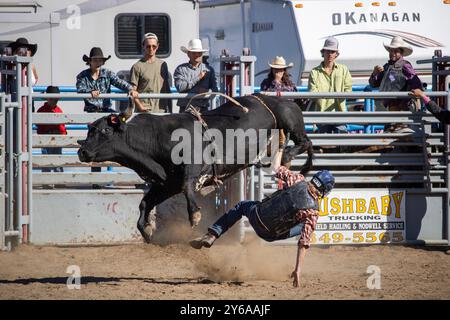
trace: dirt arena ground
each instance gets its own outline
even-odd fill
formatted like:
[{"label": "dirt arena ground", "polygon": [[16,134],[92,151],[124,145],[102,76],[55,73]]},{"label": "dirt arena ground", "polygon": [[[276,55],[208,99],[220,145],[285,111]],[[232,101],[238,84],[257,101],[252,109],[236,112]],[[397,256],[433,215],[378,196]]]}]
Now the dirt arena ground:
[{"label": "dirt arena ground", "polygon": [[[195,250],[184,244],[177,243],[158,245],[137,244],[102,247],[39,247],[24,245],[12,252],[0,252],[0,299],[295,299],[450,299],[450,252],[437,248],[425,248],[394,246],[348,247],[343,246],[323,248],[314,247],[308,252],[300,288],[293,288],[289,276],[294,266],[296,246],[263,246],[258,240],[246,245],[226,244],[222,242],[209,249]],[[66,271],[69,265],[79,265],[83,282],[80,290],[69,290],[66,285],[68,275]],[[366,284],[369,276],[366,269],[371,265],[379,266],[381,273],[381,289],[368,289]]]}]

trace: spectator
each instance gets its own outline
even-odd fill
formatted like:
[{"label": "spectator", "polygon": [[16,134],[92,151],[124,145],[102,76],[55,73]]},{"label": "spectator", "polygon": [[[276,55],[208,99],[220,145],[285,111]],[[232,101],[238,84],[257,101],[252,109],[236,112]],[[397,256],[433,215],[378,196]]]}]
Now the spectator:
[{"label": "spectator", "polygon": [[[15,42],[9,44],[9,47],[13,48],[12,49],[12,54],[15,55],[26,55],[26,56],[30,57],[34,56],[37,51],[37,44],[30,44],[26,38],[18,38]],[[35,65],[31,63],[31,69],[32,85],[35,86],[38,80],[38,76]],[[22,48],[26,49],[26,53],[21,51]]]},{"label": "spectator", "polygon": [[[167,63],[156,57],[156,53],[159,47],[158,37],[153,33],[146,33],[142,43],[144,52],[144,56],[132,66],[130,81],[134,88],[136,90],[140,93],[170,93],[170,83]],[[172,101],[169,99],[144,99],[134,98],[136,112],[172,112]]]},{"label": "spectator", "polygon": [[288,72],[287,69],[293,66],[292,62],[287,65],[285,59],[281,56],[276,56],[269,65],[271,68],[266,79],[263,80],[260,86],[262,91],[269,91],[274,92],[278,91],[293,92],[297,91],[296,87],[292,81]]},{"label": "spectator", "polygon": [[[125,90],[135,99],[139,94],[133,89],[132,85],[121,79],[113,72],[110,70],[102,67],[111,56],[105,57],[100,47],[93,47],[90,51],[89,57],[85,55],[83,56],[83,60],[90,67],[77,75],[77,80],[76,85],[78,93],[90,93],[93,99],[84,99],[85,104],[84,111],[91,113],[94,112],[116,112],[111,107],[111,99],[96,99],[100,94],[111,93],[111,85],[113,85],[120,89]],[[91,172],[101,172],[101,167],[91,167]],[[97,184],[92,187],[98,188]]]},{"label": "spectator", "polygon": [[108,69],[102,67],[111,56],[104,57],[101,48],[95,47],[91,49],[89,57],[85,55],[83,56],[83,60],[90,67],[77,75],[77,80],[76,85],[78,93],[90,93],[93,99],[84,99],[85,105],[84,111],[89,112],[116,112],[111,107],[111,99],[96,99],[100,94],[111,93],[111,85],[113,85],[120,89],[127,91],[135,99],[138,95],[138,94],[129,83],[119,78],[115,73]]},{"label": "spectator", "polygon": [[[325,40],[323,48],[321,50],[322,57],[324,58],[320,65],[314,68],[311,72],[309,77],[308,88],[310,92],[352,92],[352,78],[347,66],[335,62],[339,55],[338,44],[339,46],[338,40],[332,37],[330,37]],[[319,111],[346,111],[345,99],[316,99],[314,103],[314,110]],[[323,125],[318,126],[319,132],[326,133],[337,132],[345,130],[344,126],[337,127],[334,125]]]},{"label": "spectator", "polygon": [[[37,134],[47,134],[68,135],[64,124],[37,124]],[[61,109],[57,106],[58,100],[57,98],[48,98],[45,104],[39,108],[37,112],[48,113],[63,113]],[[42,148],[42,154],[51,155],[58,155],[62,154],[62,147],[48,147],[46,148]],[[48,86],[46,89],[46,93],[52,94],[58,94],[61,92],[57,86]],[[42,168],[42,172],[51,172],[52,170],[55,172],[63,172],[63,167],[50,167],[48,168]]]},{"label": "spectator", "polygon": [[[13,55],[25,55],[29,57],[33,57],[37,51],[37,44],[30,44],[26,38],[18,38],[15,42],[11,43],[7,46],[11,47],[11,50]],[[31,82],[32,86],[36,86],[38,79],[38,74],[35,65],[32,63],[30,64],[31,68]],[[33,113],[35,111],[34,104],[34,99],[32,102],[32,109]],[[31,89],[32,91],[33,93],[33,89]]]},{"label": "spectator", "polygon": [[[404,59],[404,57],[411,55],[413,51],[412,47],[408,46],[401,37],[396,36],[392,40],[390,44],[384,44],[385,49],[389,52],[389,60],[383,67],[376,65],[369,80],[370,85],[375,88],[379,88],[379,91],[408,91],[422,88],[422,84],[410,62]],[[389,99],[382,102],[383,106],[390,111],[401,111],[416,110],[414,98],[410,100],[405,99]]]},{"label": "spectator", "polygon": [[[179,65],[174,72],[175,85],[179,93],[190,93],[197,94],[207,92],[211,90],[214,92],[218,91],[214,68],[203,63],[203,53],[207,52],[207,50],[203,49],[201,39],[194,39],[189,41],[187,48],[183,46],[181,48],[182,52],[187,53],[190,62]],[[199,108],[202,113],[207,110],[209,106],[209,99],[194,99],[190,103]],[[180,108],[180,112],[184,112],[190,99],[179,99],[177,104]]]},{"label": "spectator", "polygon": [[[272,62],[268,64],[271,68],[266,78],[261,82],[260,87],[260,91],[277,92],[298,92],[296,87],[290,78],[290,74],[288,73],[287,69],[293,67],[293,63],[286,64],[286,60],[281,56],[276,56],[272,61]],[[280,137],[284,137],[284,131],[280,129]],[[269,157],[271,154],[271,149],[269,146],[267,150]]]}]

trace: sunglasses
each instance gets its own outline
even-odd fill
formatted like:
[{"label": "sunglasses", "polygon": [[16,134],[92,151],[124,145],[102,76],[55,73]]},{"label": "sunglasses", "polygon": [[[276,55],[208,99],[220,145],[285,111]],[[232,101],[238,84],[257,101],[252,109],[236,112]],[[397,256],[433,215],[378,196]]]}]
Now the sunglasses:
[{"label": "sunglasses", "polygon": [[153,48],[151,49],[155,49],[159,46],[157,45],[148,45],[145,47]]}]

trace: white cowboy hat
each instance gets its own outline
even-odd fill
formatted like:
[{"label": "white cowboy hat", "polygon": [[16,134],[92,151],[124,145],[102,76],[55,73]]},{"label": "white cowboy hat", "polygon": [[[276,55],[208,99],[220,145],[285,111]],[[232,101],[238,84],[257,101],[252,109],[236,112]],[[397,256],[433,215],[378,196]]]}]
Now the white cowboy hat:
[{"label": "white cowboy hat", "polygon": [[267,64],[272,68],[277,69],[282,69],[294,67],[292,62],[287,65],[285,59],[281,56],[277,56],[271,61],[273,62]]},{"label": "white cowboy hat", "polygon": [[400,37],[399,36],[395,36],[389,45],[384,43],[384,46],[387,51],[388,51],[391,49],[399,48],[403,49],[403,56],[407,56],[411,55],[413,51],[412,47],[406,44],[404,40]]},{"label": "white cowboy hat", "polygon": [[188,42],[187,48],[183,46],[180,47],[181,51],[185,52],[183,53],[194,52],[205,52],[209,51],[207,49],[203,49],[202,43],[200,39],[193,39]]}]

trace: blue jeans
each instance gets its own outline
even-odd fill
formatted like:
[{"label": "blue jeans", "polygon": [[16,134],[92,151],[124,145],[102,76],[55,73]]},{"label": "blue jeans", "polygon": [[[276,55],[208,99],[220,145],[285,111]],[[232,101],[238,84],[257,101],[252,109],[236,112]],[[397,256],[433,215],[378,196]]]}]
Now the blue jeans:
[{"label": "blue jeans", "polygon": [[245,215],[248,219],[250,224],[253,228],[258,236],[266,241],[272,241],[286,239],[300,235],[304,227],[303,222],[290,229],[290,231],[284,234],[276,236],[272,232],[261,225],[257,216],[257,205],[260,201],[241,201],[233,208],[219,218],[208,230],[218,237],[219,237],[235,224],[238,221]]}]

